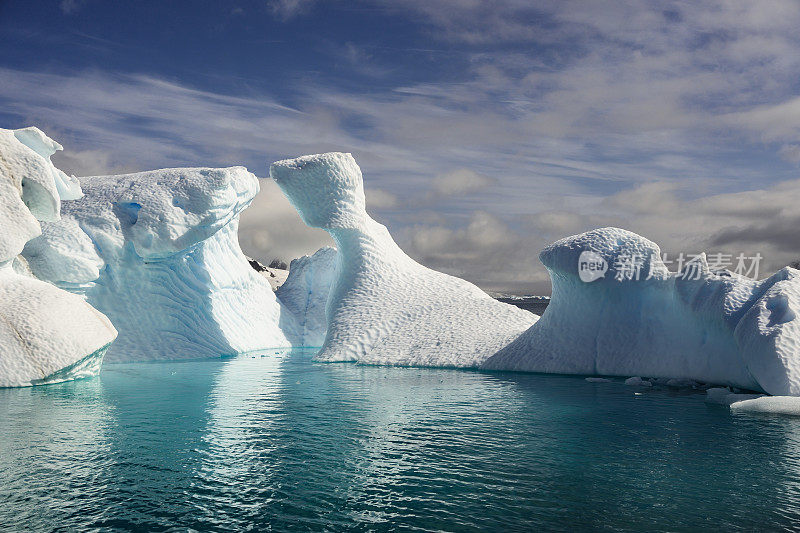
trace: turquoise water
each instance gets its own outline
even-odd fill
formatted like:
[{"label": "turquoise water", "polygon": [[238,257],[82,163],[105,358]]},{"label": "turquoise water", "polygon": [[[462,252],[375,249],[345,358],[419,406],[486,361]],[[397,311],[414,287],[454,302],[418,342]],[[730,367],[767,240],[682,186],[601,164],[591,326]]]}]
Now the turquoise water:
[{"label": "turquoise water", "polygon": [[311,363],[308,352],[193,362],[109,365],[98,378],[43,387],[0,390],[0,529],[72,530],[91,529],[156,531],[307,530],[498,531],[544,529],[696,530],[700,528],[760,530],[795,529],[800,523],[800,420],[788,417],[733,415],[726,408],[706,404],[701,393],[664,390],[640,391],[619,383],[591,383],[571,377]]}]

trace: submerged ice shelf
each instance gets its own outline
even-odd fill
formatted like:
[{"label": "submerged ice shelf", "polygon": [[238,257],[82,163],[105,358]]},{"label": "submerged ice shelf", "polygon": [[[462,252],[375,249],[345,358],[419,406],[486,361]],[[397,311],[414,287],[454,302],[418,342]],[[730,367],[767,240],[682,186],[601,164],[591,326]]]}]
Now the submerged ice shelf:
[{"label": "submerged ice shelf", "polygon": [[270,173],[309,226],[327,229],[336,243],[339,254],[337,270],[327,305],[327,334],[322,348],[315,358],[320,361],[356,361],[361,363],[424,366],[476,367],[527,329],[538,317],[531,313],[497,301],[469,282],[426,268],[410,258],[398,247],[385,227],[367,215],[361,171],[350,154],[330,153],[277,162],[272,165]]},{"label": "submerged ice shelf", "polygon": [[108,319],[81,298],[27,275],[26,263],[18,257],[26,242],[41,232],[38,220],[57,221],[60,217],[62,199],[73,199],[82,195],[77,182],[53,166],[49,158],[60,146],[35,127],[19,130],[0,130],[0,387],[34,385],[63,381],[96,374],[99,370],[105,351],[116,336],[116,331]]}]

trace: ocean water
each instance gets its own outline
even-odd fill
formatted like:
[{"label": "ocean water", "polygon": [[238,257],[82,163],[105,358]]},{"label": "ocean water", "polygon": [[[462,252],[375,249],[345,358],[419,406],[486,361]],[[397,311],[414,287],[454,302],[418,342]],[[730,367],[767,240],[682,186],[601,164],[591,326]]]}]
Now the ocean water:
[{"label": "ocean water", "polygon": [[578,377],[312,363],[310,352],[296,351],[192,362],[108,365],[98,378],[42,387],[0,390],[0,530],[18,531],[26,527],[41,531],[112,530],[147,531],[418,531],[647,530],[652,531],[796,529],[800,524],[800,420],[791,417],[738,415],[721,406],[705,404],[702,392],[669,390],[641,390],[614,383],[590,383]]}]

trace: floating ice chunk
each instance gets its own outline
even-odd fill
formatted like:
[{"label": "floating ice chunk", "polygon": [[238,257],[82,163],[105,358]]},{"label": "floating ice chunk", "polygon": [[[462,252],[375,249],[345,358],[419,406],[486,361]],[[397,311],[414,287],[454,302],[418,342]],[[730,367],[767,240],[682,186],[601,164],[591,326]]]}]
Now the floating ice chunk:
[{"label": "floating ice chunk", "polygon": [[734,412],[773,414],[796,416],[800,416],[800,397],[792,396],[763,396],[755,398],[738,400],[730,404],[730,408]]},{"label": "floating ice chunk", "polygon": [[321,347],[324,342],[327,328],[326,307],[328,296],[336,274],[337,250],[331,247],[324,247],[310,256],[305,256],[291,261],[288,278],[276,291],[276,295],[283,305],[298,318],[300,331],[296,339],[291,339],[294,346]]},{"label": "floating ice chunk", "polygon": [[357,361],[362,363],[425,366],[475,367],[518,336],[539,318],[534,314],[494,300],[471,283],[427,268],[410,259],[394,242],[387,229],[370,218],[366,211],[361,171],[350,154],[329,153],[276,162],[271,166],[270,173],[309,226],[326,229],[333,237],[339,252],[337,275],[329,297],[327,313],[328,330],[324,344],[316,359],[322,361]]},{"label": "floating ice chunk", "polygon": [[268,282],[251,268],[239,246],[237,236],[239,213],[248,206],[259,189],[257,178],[243,167],[168,169],[117,176],[79,178],[85,195],[80,199],[65,203],[62,222],[45,224],[42,236],[30,242],[23,253],[36,276],[85,297],[88,302],[107,314],[121,334],[106,356],[108,362],[211,357],[291,345],[282,329],[297,331],[296,319],[279,304]]},{"label": "floating ice chunk", "polygon": [[[800,273],[788,267],[760,283],[729,272],[710,273],[704,254],[680,273],[670,274],[661,260],[660,250],[656,244],[633,233],[616,228],[603,228],[564,239],[545,248],[540,256],[553,281],[553,298],[541,319],[522,336],[485,363],[484,368],[576,374],[635,375],[698,381],[786,395],[800,394],[800,332],[796,312],[800,307]],[[579,273],[590,265],[588,253],[591,257],[592,272],[603,272],[583,281]],[[627,258],[639,258],[636,271],[625,271]]]},{"label": "floating ice chunk", "polygon": [[593,377],[588,377],[584,379],[586,380],[585,381],[593,383],[608,383],[613,381],[607,378]]},{"label": "floating ice chunk", "polygon": [[759,394],[751,394],[733,393],[727,388],[713,388],[706,391],[707,395],[706,402],[729,406],[732,412],[774,414],[800,416],[800,397],[794,396],[770,396]]},{"label": "floating ice chunk", "polygon": [[628,386],[651,387],[653,386],[652,382],[648,381],[649,380],[644,380],[640,377],[635,376],[628,378],[623,383]]}]

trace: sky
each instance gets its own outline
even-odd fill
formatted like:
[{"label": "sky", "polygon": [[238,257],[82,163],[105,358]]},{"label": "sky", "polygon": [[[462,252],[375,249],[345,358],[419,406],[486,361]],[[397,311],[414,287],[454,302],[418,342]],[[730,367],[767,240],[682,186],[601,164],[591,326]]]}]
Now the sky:
[{"label": "sky", "polygon": [[800,51],[800,2],[779,0],[686,2],[621,0],[588,2],[511,0],[301,0],[104,2],[100,0],[0,0],[0,128],[38,126],[66,148],[52,159],[62,170],[81,176],[184,166],[245,166],[262,179],[262,191],[242,217],[239,238],[245,253],[263,260],[290,259],[331,243],[324,231],[307,229],[267,174],[270,161],[325,151],[351,151],[363,170],[369,213],[386,225],[402,249],[427,266],[471,280],[486,290],[511,293],[549,294],[549,280],[537,253],[554,240],[597,227],[618,225],[656,241],[667,254],[694,253],[762,254],[761,277],[800,257]]}]

